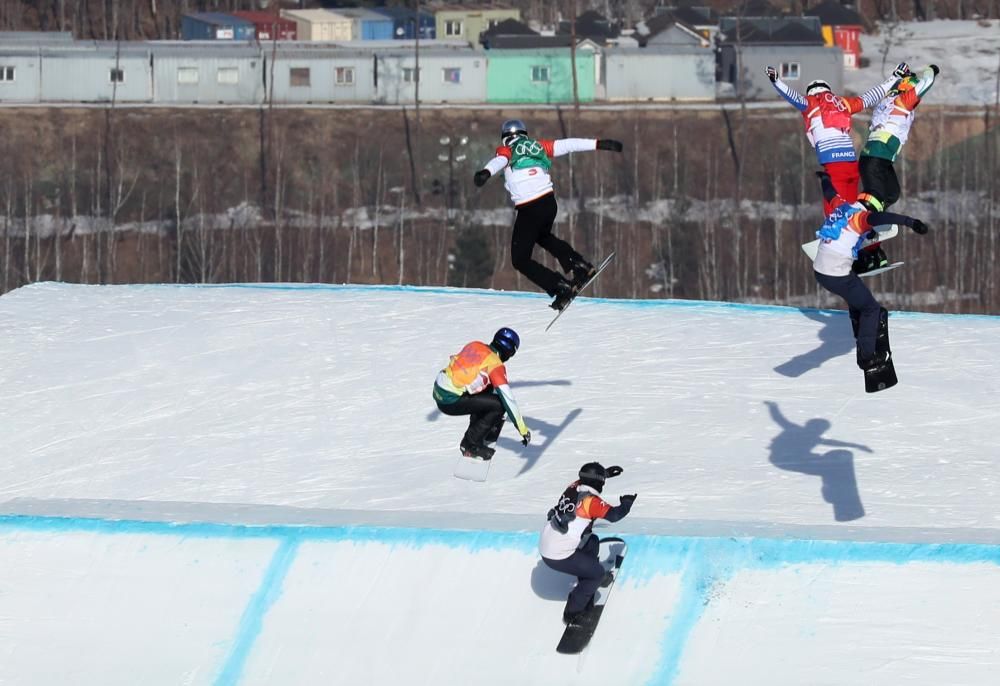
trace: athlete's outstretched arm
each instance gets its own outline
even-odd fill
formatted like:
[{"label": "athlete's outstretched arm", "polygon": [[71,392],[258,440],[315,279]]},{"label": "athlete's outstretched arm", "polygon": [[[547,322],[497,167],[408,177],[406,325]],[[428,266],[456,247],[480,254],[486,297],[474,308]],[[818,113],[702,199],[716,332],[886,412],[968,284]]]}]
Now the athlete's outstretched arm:
[{"label": "athlete's outstretched arm", "polygon": [[484,185],[489,179],[493,175],[504,169],[509,162],[509,157],[504,155],[499,154],[492,159],[481,169],[475,173],[474,178],[475,185],[480,187]]},{"label": "athlete's outstretched arm", "polygon": [[806,111],[808,104],[806,98],[800,93],[778,77],[776,77],[771,83],[781,96],[790,104],[800,111]]},{"label": "athlete's outstretched arm", "polygon": [[909,216],[888,212],[869,212],[865,218],[869,229],[879,225],[896,224],[901,224],[909,227],[915,232],[919,234],[926,234],[929,227],[920,220]]},{"label": "athlete's outstretched arm", "polygon": [[883,98],[887,95],[890,90],[895,87],[899,80],[896,76],[892,77],[881,83],[874,86],[860,96],[865,109],[873,107]]}]

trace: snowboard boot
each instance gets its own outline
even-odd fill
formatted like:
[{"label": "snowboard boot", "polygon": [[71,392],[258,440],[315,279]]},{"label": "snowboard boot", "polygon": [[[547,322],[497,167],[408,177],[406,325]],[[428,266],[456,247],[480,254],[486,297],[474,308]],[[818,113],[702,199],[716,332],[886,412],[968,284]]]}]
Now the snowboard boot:
[{"label": "snowboard boot", "polygon": [[857,259],[852,266],[852,270],[858,274],[863,274],[873,270],[888,266],[889,263],[886,254],[879,243],[859,251]]},{"label": "snowboard boot", "polygon": [[572,300],[576,294],[576,289],[568,282],[564,280],[557,285],[555,292],[555,298],[549,307],[559,311],[563,310]]},{"label": "snowboard boot", "polygon": [[476,458],[486,461],[491,459],[495,453],[494,449],[485,446],[472,443],[467,438],[463,438],[460,445],[460,449],[465,457]]},{"label": "snowboard boot", "polygon": [[504,422],[504,418],[502,415],[501,417],[486,434],[483,440],[483,445],[496,443],[501,432]]},{"label": "snowboard boot", "polygon": [[602,579],[600,586],[605,588],[610,586],[614,580],[614,575],[612,571],[607,571]]},{"label": "snowboard boot", "polygon": [[574,288],[579,289],[598,273],[596,269],[592,264],[584,260],[572,260],[571,271],[573,275],[572,284]]},{"label": "snowboard boot", "polygon": [[564,610],[563,617],[562,617],[564,624],[568,625],[576,623],[583,617],[584,613],[583,611],[575,612],[570,612]]},{"label": "snowboard boot", "polygon": [[860,352],[858,353],[857,362],[860,369],[866,372],[869,372],[877,370],[889,362],[892,354],[888,351],[876,351],[871,357],[861,357]]}]

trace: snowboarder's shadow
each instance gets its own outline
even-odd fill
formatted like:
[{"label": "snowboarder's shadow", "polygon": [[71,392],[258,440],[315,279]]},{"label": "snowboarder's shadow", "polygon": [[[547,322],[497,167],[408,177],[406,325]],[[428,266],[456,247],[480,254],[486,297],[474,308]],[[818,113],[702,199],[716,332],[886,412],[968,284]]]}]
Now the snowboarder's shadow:
[{"label": "snowboarder's shadow", "polygon": [[819,345],[812,350],[798,355],[774,368],[776,372],[785,376],[795,378],[821,366],[827,361],[850,352],[855,349],[855,342],[851,332],[850,322],[846,318],[844,312],[812,309],[799,309],[803,315],[823,325],[818,332]]},{"label": "snowboarder's shadow", "polygon": [[[515,476],[522,475],[534,466],[548,447],[582,412],[582,408],[576,408],[568,413],[561,423],[556,425],[531,417],[525,417],[525,421],[532,433],[532,443],[526,447],[522,446],[519,438],[506,438],[502,436],[497,442],[497,448],[503,448],[517,455],[524,460],[524,464]],[[538,436],[544,437],[544,441],[538,442]]]},{"label": "snowboarder's shadow", "polygon": [[[528,381],[514,382],[509,383],[512,389],[532,387],[533,386],[568,386],[572,384],[571,380],[562,379],[560,380]],[[427,414],[426,420],[432,422],[437,421],[443,414],[435,407]]]},{"label": "snowboarder's shadow", "polygon": [[532,572],[530,583],[533,591],[538,597],[544,600],[554,600],[565,601],[577,581],[576,577],[552,569],[539,559]]},{"label": "snowboarder's shadow", "polygon": [[[829,420],[818,418],[811,419],[800,425],[794,424],[782,415],[775,402],[765,401],[772,418],[783,431],[771,441],[769,460],[780,469],[822,477],[821,493],[824,500],[832,504],[836,522],[850,521],[862,518],[865,514],[858,489],[853,460],[853,453],[845,448],[852,448],[871,453],[872,449],[863,445],[823,438],[823,434],[832,427]],[[837,448],[823,453],[816,451],[821,444]]]}]

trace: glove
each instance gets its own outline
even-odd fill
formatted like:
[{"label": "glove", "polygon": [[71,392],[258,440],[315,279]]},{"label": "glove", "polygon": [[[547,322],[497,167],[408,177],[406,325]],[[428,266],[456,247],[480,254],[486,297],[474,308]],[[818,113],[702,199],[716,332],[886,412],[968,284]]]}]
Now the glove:
[{"label": "glove", "polygon": [[898,63],[892,73],[892,75],[898,78],[902,78],[910,75],[911,71],[909,66],[906,62]]},{"label": "glove", "polygon": [[929,67],[933,72],[936,77],[940,72],[940,70],[938,66],[934,64],[929,65]]},{"label": "glove", "polygon": [[474,178],[474,184],[478,187],[482,187],[488,180],[492,175],[490,171],[486,169],[481,169],[475,173]]},{"label": "glove", "polygon": [[928,232],[929,228],[925,223],[919,220],[915,220],[912,227],[911,227],[914,232],[918,234],[923,235]]},{"label": "glove", "polygon": [[829,180],[830,176],[828,172],[824,170],[819,170],[814,173],[820,181],[825,179]]},{"label": "glove", "polygon": [[528,446],[531,440],[531,435],[530,431],[526,431],[522,436],[521,441],[522,445],[526,447]]},{"label": "glove", "polygon": [[773,83],[776,81],[778,75],[775,67],[769,65],[765,67],[765,72],[769,80]]},{"label": "glove", "polygon": [[607,478],[612,478],[617,476],[623,473],[623,468],[619,466],[615,465],[607,468],[606,473]]},{"label": "glove", "polygon": [[622,152],[623,148],[623,144],[619,141],[611,139],[599,139],[595,147],[600,150],[607,150],[617,152]]},{"label": "glove", "polygon": [[630,509],[634,503],[635,499],[637,498],[637,494],[628,494],[620,496],[620,505]]}]

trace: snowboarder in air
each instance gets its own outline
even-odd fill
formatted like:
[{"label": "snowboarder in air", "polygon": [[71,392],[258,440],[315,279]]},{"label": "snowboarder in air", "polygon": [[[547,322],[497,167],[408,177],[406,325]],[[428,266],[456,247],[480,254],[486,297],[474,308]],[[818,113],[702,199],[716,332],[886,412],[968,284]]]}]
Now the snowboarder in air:
[{"label": "snowboarder in air", "polygon": [[[474,184],[480,188],[495,174],[504,170],[505,186],[517,210],[512,236],[511,251],[512,266],[555,299],[550,306],[559,311],[573,298],[575,291],[595,274],[595,267],[564,241],[553,235],[552,228],[558,211],[549,170],[552,158],[579,151],[602,150],[621,152],[624,146],[618,140],[572,138],[552,140],[530,138],[525,123],[519,120],[508,120],[502,125],[500,134],[502,145],[496,149],[496,156],[474,175]],[[571,281],[531,258],[536,243],[554,256],[565,273],[573,275]]]},{"label": "snowboarder in air", "polygon": [[577,577],[577,584],[570,593],[563,614],[564,623],[570,624],[591,607],[596,592],[605,580],[606,571],[598,558],[599,538],[591,531],[597,518],[616,523],[628,514],[636,498],[636,494],[620,496],[620,504],[612,507],[600,497],[606,479],[619,475],[623,470],[618,466],[604,467],[596,462],[584,464],[579,473],[579,479],[568,486],[555,506],[548,513],[548,521],[541,532],[539,548],[543,562],[552,569]]},{"label": "snowboarder in air", "polygon": [[[859,176],[857,158],[850,134],[852,115],[877,104],[897,82],[902,75],[906,64],[899,64],[891,78],[871,88],[859,97],[847,97],[834,94],[829,84],[822,80],[814,80],[808,84],[804,96],[782,80],[773,66],[765,66],[765,72],[774,87],[783,98],[802,113],[809,143],[814,146],[819,162],[827,173],[841,198],[853,203],[857,199]],[[832,209],[826,201],[823,214],[828,215]]]},{"label": "snowboarder in air", "polygon": [[[897,66],[897,72],[902,74],[902,78],[873,109],[867,141],[862,149],[859,161],[859,167],[862,189],[868,196],[868,203],[879,211],[886,210],[900,198],[900,186],[894,167],[894,162],[906,141],[915,116],[914,111],[933,84],[940,69],[935,65],[930,65],[917,74],[912,73],[904,62]],[[881,247],[875,246],[860,253],[861,263],[854,269],[860,273],[888,265],[888,259]]]},{"label": "snowboarder in air", "polygon": [[856,321],[857,363],[862,370],[869,371],[888,363],[890,356],[888,351],[876,352],[876,339],[881,325],[880,319],[887,317],[887,312],[879,304],[858,275],[852,269],[859,247],[873,227],[886,224],[906,225],[918,234],[926,234],[929,228],[922,221],[908,216],[876,210],[864,197],[854,202],[849,202],[838,194],[827,172],[817,172],[827,202],[833,209],[816,235],[820,240],[813,266],[816,280],[823,288],[843,298],[847,303],[852,321]]},{"label": "snowboarder in air", "polygon": [[496,442],[502,429],[505,412],[520,433],[522,444],[527,447],[531,439],[531,434],[523,419],[509,387],[504,364],[517,352],[521,342],[515,330],[505,327],[498,330],[489,344],[477,341],[470,342],[457,354],[451,357],[448,366],[439,373],[434,385],[433,397],[442,414],[453,416],[470,415],[469,426],[460,443],[460,449],[465,456],[490,460],[495,451],[485,444]]}]

